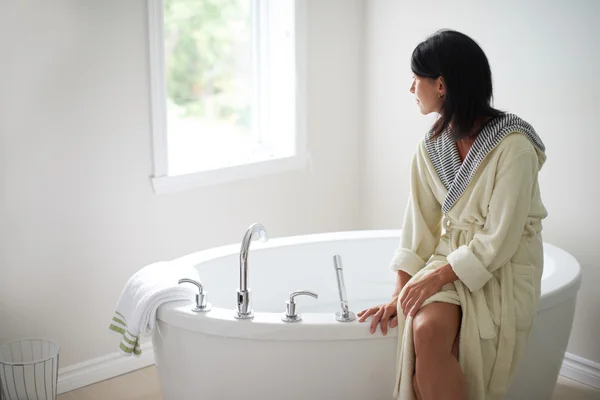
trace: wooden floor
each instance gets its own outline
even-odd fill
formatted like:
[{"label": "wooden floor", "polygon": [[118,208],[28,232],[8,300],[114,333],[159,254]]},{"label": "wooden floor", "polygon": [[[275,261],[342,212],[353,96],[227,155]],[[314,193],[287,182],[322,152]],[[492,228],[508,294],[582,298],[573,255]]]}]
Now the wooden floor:
[{"label": "wooden floor", "polygon": [[[155,367],[151,366],[140,370],[63,394],[58,397],[59,400],[144,400],[162,400]],[[561,376],[558,380],[556,388],[552,400],[600,400],[600,390],[595,389],[580,383]]]}]

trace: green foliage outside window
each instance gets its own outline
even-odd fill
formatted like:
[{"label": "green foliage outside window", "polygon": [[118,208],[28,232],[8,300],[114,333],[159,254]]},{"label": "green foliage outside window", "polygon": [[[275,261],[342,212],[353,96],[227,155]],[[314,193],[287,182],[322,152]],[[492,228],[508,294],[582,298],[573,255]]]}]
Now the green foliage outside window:
[{"label": "green foliage outside window", "polygon": [[[239,125],[249,126],[251,111],[249,94],[240,94],[239,80],[240,61],[249,64],[251,57],[240,58],[240,54],[251,54],[249,14],[250,10],[250,0],[164,0],[164,11],[167,95],[169,106],[176,108],[181,116],[192,117],[213,118],[232,121]],[[245,65],[246,70],[251,70],[251,65]]]}]

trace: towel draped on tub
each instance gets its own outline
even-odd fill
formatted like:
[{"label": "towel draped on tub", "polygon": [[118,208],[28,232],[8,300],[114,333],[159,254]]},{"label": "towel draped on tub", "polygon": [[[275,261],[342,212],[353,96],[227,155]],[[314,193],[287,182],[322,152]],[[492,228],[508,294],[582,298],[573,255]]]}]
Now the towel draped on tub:
[{"label": "towel draped on tub", "polygon": [[140,346],[140,337],[151,335],[156,325],[156,314],[159,306],[167,301],[193,300],[197,290],[187,285],[179,285],[178,281],[182,278],[190,278],[198,281],[197,270],[189,266],[172,262],[157,262],[144,267],[129,278],[121,294],[116,306],[112,320],[108,329],[120,337],[119,350],[122,355],[129,356],[133,355],[140,356],[142,352]]}]

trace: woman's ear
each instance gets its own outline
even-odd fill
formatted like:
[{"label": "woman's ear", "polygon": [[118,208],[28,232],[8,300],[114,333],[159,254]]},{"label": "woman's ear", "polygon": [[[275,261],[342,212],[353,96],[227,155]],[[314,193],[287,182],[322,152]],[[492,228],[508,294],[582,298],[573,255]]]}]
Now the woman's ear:
[{"label": "woman's ear", "polygon": [[438,92],[438,97],[442,98],[445,97],[446,91],[446,86],[444,80],[442,76],[439,76],[437,80],[437,86],[436,88]]}]

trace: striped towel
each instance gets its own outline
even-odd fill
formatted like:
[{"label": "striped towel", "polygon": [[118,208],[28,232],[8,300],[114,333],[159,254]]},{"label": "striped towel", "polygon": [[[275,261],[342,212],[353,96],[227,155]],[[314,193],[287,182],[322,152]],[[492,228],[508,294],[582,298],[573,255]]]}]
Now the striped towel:
[{"label": "striped towel", "polygon": [[140,346],[140,337],[150,335],[156,326],[156,315],[158,307],[165,302],[185,300],[193,301],[195,297],[195,289],[187,285],[179,285],[178,281],[182,278],[188,278],[198,280],[197,272],[193,267],[178,265],[172,262],[158,262],[144,267],[130,277],[123,290],[116,306],[109,330],[116,333],[120,338],[119,351],[124,355],[129,356],[133,355],[140,356],[142,352]]}]

